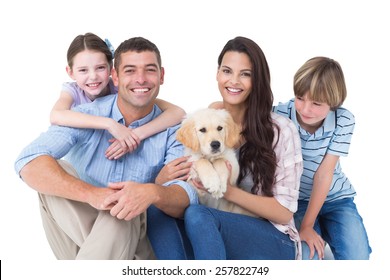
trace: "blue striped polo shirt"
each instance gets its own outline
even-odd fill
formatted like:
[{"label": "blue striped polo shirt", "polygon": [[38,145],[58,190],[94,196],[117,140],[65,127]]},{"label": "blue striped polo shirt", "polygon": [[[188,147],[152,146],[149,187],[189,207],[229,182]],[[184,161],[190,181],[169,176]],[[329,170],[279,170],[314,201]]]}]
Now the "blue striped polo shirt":
[{"label": "blue striped polo shirt", "polygon": [[[279,114],[289,118],[294,122],[300,135],[304,167],[300,182],[300,192],[299,199],[308,201],[311,195],[314,175],[324,157],[327,153],[338,156],[347,156],[349,151],[350,143],[353,134],[355,123],[355,119],[352,113],[346,109],[341,107],[334,111],[330,111],[324,121],[323,125],[313,134],[309,133],[299,125],[296,117],[296,113],[293,98],[288,103],[280,103],[276,106],[274,106],[273,111]],[[338,161],[335,168],[331,187],[327,196],[326,201],[328,202],[344,198],[356,196],[356,192],[348,178],[342,171],[340,161]]]}]

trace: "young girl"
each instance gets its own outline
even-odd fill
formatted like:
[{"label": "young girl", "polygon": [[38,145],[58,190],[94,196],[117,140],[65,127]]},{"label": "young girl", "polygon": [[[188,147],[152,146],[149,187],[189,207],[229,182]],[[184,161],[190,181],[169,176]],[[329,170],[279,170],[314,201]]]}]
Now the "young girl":
[{"label": "young girl", "polygon": [[166,128],[180,123],[186,112],[179,107],[160,99],[156,100],[157,105],[164,111],[158,118],[143,126],[133,129],[127,127],[117,122],[113,119],[88,115],[72,111],[71,108],[80,104],[91,102],[97,98],[117,93],[117,89],[114,85],[110,76],[113,63],[113,54],[108,41],[104,41],[99,37],[91,33],[87,33],[84,35],[79,35],[73,40],[68,49],[67,56],[68,64],[66,68],[67,73],[75,82],[63,83],[62,91],[50,114],[51,124],[81,128],[106,129],[113,135],[112,143],[106,151],[106,157],[109,159],[118,159],[126,153],[131,152],[136,149],[140,142],[146,138],[157,133]]},{"label": "young girl", "polygon": [[366,231],[353,199],[356,193],[351,183],[341,169],[339,156],[347,156],[355,124],[354,116],[346,109],[341,107],[347,94],[343,72],[338,62],[326,57],[316,57],[307,61],[297,72],[294,77],[294,88],[295,98],[284,104],[280,104],[273,109],[278,113],[288,117],[296,124],[300,135],[304,165],[304,170],[301,179],[298,210],[295,214],[295,221],[300,233],[300,238],[308,244],[310,249],[310,259],[317,252],[321,259],[324,255],[324,240],[328,243],[336,260],[368,259],[371,252]]}]

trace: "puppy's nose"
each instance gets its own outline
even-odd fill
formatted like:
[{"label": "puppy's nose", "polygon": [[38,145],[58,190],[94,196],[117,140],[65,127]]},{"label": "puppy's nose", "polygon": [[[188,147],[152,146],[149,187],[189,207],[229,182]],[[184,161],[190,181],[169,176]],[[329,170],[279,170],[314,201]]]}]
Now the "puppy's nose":
[{"label": "puppy's nose", "polygon": [[212,141],[210,145],[212,148],[212,150],[216,151],[214,150],[219,150],[219,149],[221,145],[219,141]]}]

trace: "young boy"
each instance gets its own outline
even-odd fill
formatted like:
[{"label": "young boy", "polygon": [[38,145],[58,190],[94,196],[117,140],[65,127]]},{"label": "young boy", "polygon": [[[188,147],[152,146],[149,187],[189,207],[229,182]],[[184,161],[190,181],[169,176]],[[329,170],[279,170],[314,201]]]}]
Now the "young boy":
[{"label": "young boy", "polygon": [[355,190],[346,175],[342,172],[339,159],[340,156],[347,156],[354,128],[355,122],[353,114],[341,106],[346,98],[347,92],[343,72],[338,62],[326,57],[314,57],[306,62],[297,72],[294,77],[294,90],[295,98],[286,103],[274,107],[274,111],[289,118],[295,123],[300,134],[304,167],[300,187],[300,194],[297,211],[294,218],[302,241],[306,242],[310,249],[310,260],[317,251],[319,259],[324,257],[324,244],[328,243],[336,260],[368,259],[371,252],[365,227],[354,202]]}]

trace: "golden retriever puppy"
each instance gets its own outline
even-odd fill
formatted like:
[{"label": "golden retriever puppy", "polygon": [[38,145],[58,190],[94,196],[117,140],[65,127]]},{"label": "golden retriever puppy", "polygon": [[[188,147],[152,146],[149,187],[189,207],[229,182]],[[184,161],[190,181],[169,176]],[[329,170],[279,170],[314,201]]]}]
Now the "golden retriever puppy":
[{"label": "golden retriever puppy", "polygon": [[[250,215],[252,214],[238,206],[222,198],[227,186],[227,182],[230,176],[230,183],[235,186],[239,173],[239,166],[234,147],[240,141],[240,130],[237,124],[233,120],[227,110],[206,108],[197,111],[189,115],[183,120],[181,128],[177,132],[177,140],[181,142],[185,147],[185,154],[191,156],[189,160],[194,162],[190,174],[189,181],[194,180],[200,180],[208,193],[198,191],[200,203],[215,208],[226,211]],[[232,166],[231,175],[226,165],[227,160]]]}]

